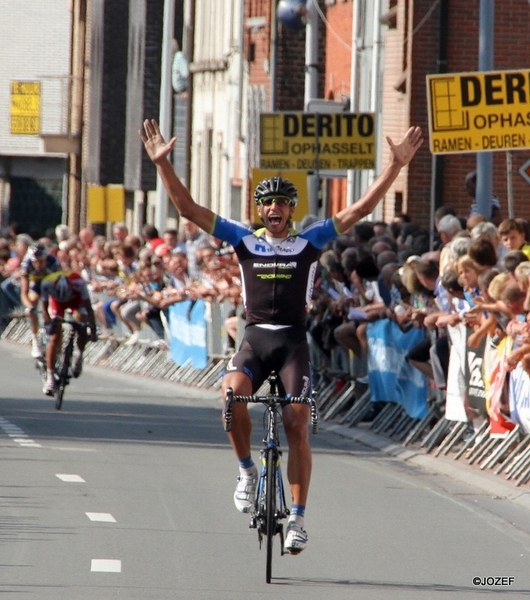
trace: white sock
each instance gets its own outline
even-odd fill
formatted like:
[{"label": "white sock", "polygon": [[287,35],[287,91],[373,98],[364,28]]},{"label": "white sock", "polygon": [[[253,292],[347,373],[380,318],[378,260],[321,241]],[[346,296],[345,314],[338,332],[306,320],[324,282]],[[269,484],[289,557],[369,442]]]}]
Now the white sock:
[{"label": "white sock", "polygon": [[294,522],[300,526],[302,529],[304,526],[304,517],[297,515],[290,515],[288,520],[289,524],[290,522]]},{"label": "white sock", "polygon": [[240,472],[240,475],[244,477],[253,477],[257,475],[257,468],[254,464],[252,467],[248,468],[239,468]]}]

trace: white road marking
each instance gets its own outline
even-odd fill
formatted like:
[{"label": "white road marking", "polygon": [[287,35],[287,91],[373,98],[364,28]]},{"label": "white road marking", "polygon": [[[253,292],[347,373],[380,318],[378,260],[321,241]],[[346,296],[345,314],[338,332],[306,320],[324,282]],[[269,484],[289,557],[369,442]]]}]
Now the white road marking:
[{"label": "white road marking", "polygon": [[29,435],[24,432],[21,428],[9,422],[5,418],[0,418],[0,429],[2,429],[12,441],[18,444],[22,447],[42,448],[42,445],[29,438]]},{"label": "white road marking", "polygon": [[107,513],[98,513],[86,512],[87,517],[92,521],[105,522],[109,522],[116,523],[115,519],[111,514]]},{"label": "white road marking", "polygon": [[108,572],[121,573],[121,560],[107,559],[92,559],[91,564],[91,572]]},{"label": "white road marking", "polygon": [[78,475],[72,474],[56,474],[56,478],[57,476],[61,481],[65,482],[80,483],[86,483],[86,482],[83,478]]}]

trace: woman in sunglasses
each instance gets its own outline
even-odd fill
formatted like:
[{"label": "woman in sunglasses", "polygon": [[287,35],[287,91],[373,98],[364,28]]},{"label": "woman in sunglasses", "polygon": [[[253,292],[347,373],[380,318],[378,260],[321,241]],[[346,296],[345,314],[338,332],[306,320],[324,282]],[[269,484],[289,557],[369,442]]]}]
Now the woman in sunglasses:
[{"label": "woman in sunglasses", "polygon": [[[357,202],[328,219],[314,223],[299,233],[291,229],[291,223],[298,197],[295,185],[281,177],[268,178],[257,185],[254,198],[263,227],[256,232],[240,223],[228,220],[197,204],[177,176],[168,158],[177,138],[165,142],[155,120],[146,120],[140,135],[149,156],[154,163],[171,200],[181,216],[195,223],[209,234],[232,245],[240,263],[246,312],[246,326],[244,338],[238,351],[229,362],[222,389],[232,388],[235,395],[253,395],[273,370],[279,374],[280,392],[294,397],[309,396],[311,391],[311,375],[306,334],[306,306],[311,297],[314,274],[321,249],[329,241],[348,230],[363,217],[371,213],[394,181],[402,168],[410,162],[423,141],[420,127],[411,127],[400,144],[395,144],[387,137],[391,152],[391,161],[384,171]],[[289,449],[287,472],[291,489],[292,503],[285,541],[285,551],[296,555],[307,546],[307,534],[304,528],[304,514],[311,474],[311,452],[308,433],[309,407],[294,403],[283,410],[283,422]],[[251,456],[251,423],[246,404],[235,403],[233,407],[232,425],[229,438],[238,459],[240,471],[234,497],[236,507],[242,512],[249,512],[254,503],[259,474]]]}]

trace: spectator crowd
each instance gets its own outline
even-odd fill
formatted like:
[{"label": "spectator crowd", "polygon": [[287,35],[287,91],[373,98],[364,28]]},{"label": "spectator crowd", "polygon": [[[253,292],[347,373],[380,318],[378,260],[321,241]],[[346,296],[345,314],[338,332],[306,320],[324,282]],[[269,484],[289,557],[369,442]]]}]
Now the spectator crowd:
[{"label": "spectator crowd", "polygon": [[[459,215],[448,206],[436,210],[434,244],[430,233],[413,223],[406,214],[397,214],[390,223],[367,221],[357,223],[348,234],[339,236],[321,253],[307,320],[315,368],[338,367],[364,382],[370,349],[367,332],[370,323],[380,319],[391,319],[405,333],[415,327],[424,332],[424,340],[409,351],[405,359],[442,390],[447,385],[453,332],[460,323],[466,326],[468,347],[477,348],[483,343],[494,346],[509,335],[512,343],[505,359],[508,372],[519,366],[530,375],[530,326],[526,318],[530,310],[530,225],[522,219],[501,219],[498,206],[492,221],[478,214]],[[167,344],[168,307],[177,302],[200,299],[230,303],[232,311],[224,323],[227,353],[235,347],[239,328],[243,323],[240,271],[232,249],[198,229],[193,223],[181,220],[181,232],[170,228],[160,234],[153,225],[145,225],[140,236],[130,234],[123,223],[115,223],[109,240],[87,228],[74,235],[65,225],[59,225],[50,237],[40,238],[59,259],[62,270],[79,272],[89,286],[101,338],[120,335],[125,344],[139,343],[147,326],[154,332],[162,348]],[[34,239],[13,227],[0,240],[0,316],[2,328],[21,307],[19,265]],[[472,406],[464,407],[470,421],[478,417]],[[300,226],[308,225],[314,217],[306,217]]]}]

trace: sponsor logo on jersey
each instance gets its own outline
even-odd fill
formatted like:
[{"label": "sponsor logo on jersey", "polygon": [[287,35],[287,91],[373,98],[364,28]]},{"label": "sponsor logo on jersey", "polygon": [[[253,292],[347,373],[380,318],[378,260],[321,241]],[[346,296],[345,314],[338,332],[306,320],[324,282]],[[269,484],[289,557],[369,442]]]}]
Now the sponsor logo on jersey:
[{"label": "sponsor logo on jersey", "polygon": [[282,273],[258,273],[257,276],[258,278],[263,280],[272,279],[283,279],[288,280],[292,278],[292,274]]},{"label": "sponsor logo on jersey", "polygon": [[268,268],[289,269],[293,269],[297,267],[297,263],[294,261],[286,263],[264,262],[257,262],[253,263],[253,268]]}]

